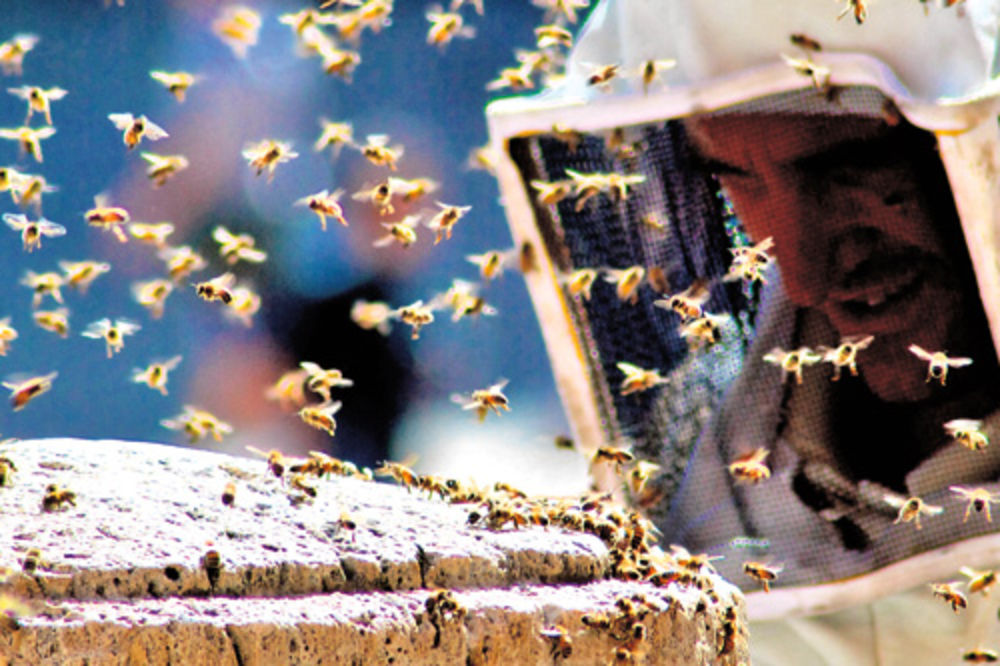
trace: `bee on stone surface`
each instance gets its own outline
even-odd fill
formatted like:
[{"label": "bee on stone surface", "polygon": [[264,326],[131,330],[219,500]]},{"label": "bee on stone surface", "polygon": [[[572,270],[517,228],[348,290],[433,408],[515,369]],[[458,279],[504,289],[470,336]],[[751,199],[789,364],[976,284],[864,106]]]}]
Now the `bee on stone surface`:
[{"label": "bee on stone surface", "polygon": [[168,276],[176,282],[181,282],[192,273],[207,268],[207,262],[189,246],[165,247],[158,252],[158,257],[165,262]]},{"label": "bee on stone surface", "polygon": [[509,381],[504,379],[499,381],[485,389],[474,390],[469,394],[454,393],[451,397],[452,401],[461,405],[463,410],[475,410],[479,422],[483,422],[491,410],[499,416],[504,411],[510,411],[508,398],[503,394],[503,389]]},{"label": "bee on stone surface", "polygon": [[25,154],[33,158],[37,163],[43,163],[43,154],[41,145],[41,141],[49,138],[56,133],[56,129],[50,126],[34,129],[24,126],[16,128],[0,128],[0,138],[18,141],[21,154]]},{"label": "bee on stone surface", "polygon": [[774,566],[759,562],[753,561],[745,561],[742,568],[744,573],[761,584],[765,593],[769,592],[769,587],[771,583],[777,579],[779,573],[783,570],[783,566],[779,565]]},{"label": "bee on stone surface", "polygon": [[862,25],[867,18],[867,4],[868,0],[846,0],[846,4],[844,8],[838,16],[838,20],[849,14],[853,14],[854,19],[858,25]]},{"label": "bee on stone surface", "polygon": [[94,196],[95,206],[84,213],[84,218],[89,225],[112,232],[121,243],[128,242],[128,237],[122,227],[130,222],[130,214],[126,209],[108,205],[107,197],[103,195]]},{"label": "bee on stone surface", "polygon": [[284,474],[287,465],[285,456],[279,450],[275,449],[268,451],[264,451],[256,447],[248,445],[244,448],[248,451],[266,459],[269,471],[277,478],[282,478]]},{"label": "bee on stone surface", "polygon": [[567,629],[560,625],[550,625],[543,627],[540,631],[541,637],[548,641],[550,645],[550,654],[554,660],[558,658],[567,659],[572,653],[572,640]]},{"label": "bee on stone surface", "polygon": [[995,663],[1000,661],[1000,655],[997,651],[980,647],[969,650],[963,650],[962,655],[963,662],[971,663]]},{"label": "bee on stone surface", "polygon": [[62,510],[67,504],[76,507],[76,494],[70,490],[53,483],[47,486],[42,501],[42,509],[46,512],[52,512]]},{"label": "bee on stone surface", "polygon": [[128,228],[130,235],[138,241],[149,244],[159,249],[166,249],[166,238],[175,231],[174,225],[168,222],[150,223],[134,222]]},{"label": "bee on stone surface", "polygon": [[298,157],[298,153],[291,150],[292,144],[288,142],[284,142],[268,139],[264,139],[256,143],[247,145],[242,152],[242,156],[247,159],[250,167],[255,170],[258,177],[266,170],[268,172],[267,183],[272,182],[278,164],[286,162]]},{"label": "bee on stone surface", "polygon": [[615,365],[625,375],[620,387],[620,392],[623,396],[638,392],[645,391],[668,382],[668,379],[660,375],[658,369],[648,370],[627,362],[620,362]]},{"label": "bee on stone surface", "polygon": [[51,389],[54,379],[58,376],[58,372],[53,372],[45,375],[30,377],[25,379],[11,378],[3,382],[1,386],[11,391],[10,400],[13,411],[18,411],[22,409],[33,399],[43,394]]},{"label": "bee on stone surface", "polygon": [[911,344],[907,349],[920,359],[928,362],[929,364],[927,375],[925,381],[929,383],[933,379],[938,379],[943,387],[946,383],[946,380],[949,368],[955,368],[964,367],[972,364],[973,360],[967,357],[950,357],[943,351],[930,352],[915,344]]},{"label": "bee on stone surface", "polygon": [[984,449],[988,446],[989,442],[987,434],[982,429],[982,421],[971,419],[954,419],[943,424],[945,431],[956,441],[972,451],[980,451]]},{"label": "bee on stone surface", "polygon": [[114,124],[116,128],[123,131],[123,142],[129,150],[134,149],[144,137],[151,142],[169,137],[167,132],[143,115],[135,117],[130,113],[113,113],[108,115],[108,119]]},{"label": "bee on stone surface", "polygon": [[59,308],[55,310],[39,310],[33,313],[33,319],[36,325],[44,330],[56,333],[63,338],[68,337],[69,328],[69,324],[68,320],[69,312],[68,308]]},{"label": "bee on stone surface", "polygon": [[972,510],[975,509],[977,513],[985,513],[986,521],[992,523],[990,507],[990,503],[1000,503],[1000,494],[991,493],[990,491],[982,487],[974,488],[969,488],[953,485],[948,489],[957,495],[959,499],[967,501],[968,505],[964,514],[963,523],[967,522]]},{"label": "bee on stone surface", "polygon": [[961,567],[960,573],[968,578],[967,587],[969,593],[973,594],[977,592],[982,592],[984,596],[988,596],[989,588],[996,584],[997,580],[997,575],[995,571],[991,570],[975,570],[968,567]]},{"label": "bee on stone surface", "polygon": [[324,403],[331,402],[330,388],[353,387],[353,381],[344,377],[341,371],[337,369],[325,369],[317,364],[307,361],[300,362],[300,367],[307,372],[306,387],[324,397]]},{"label": "bee on stone surface", "polygon": [[201,565],[205,570],[210,586],[213,590],[218,584],[223,566],[219,552],[213,549],[207,551],[201,559]]},{"label": "bee on stone surface", "polygon": [[543,205],[555,205],[567,197],[572,193],[574,188],[572,180],[563,180],[550,182],[539,180],[532,180],[530,183],[531,187],[537,191],[536,200]]},{"label": "bee on stone surface", "polygon": [[60,288],[64,285],[64,277],[60,274],[55,272],[35,273],[29,269],[19,283],[30,288],[33,292],[32,308],[36,309],[41,305],[43,300],[46,295],[51,296],[58,304],[64,303]]},{"label": "bee on stone surface", "polygon": [[316,487],[307,482],[304,475],[300,474],[293,474],[289,479],[289,486],[294,489],[301,492],[305,495],[311,498],[315,498],[317,495]]},{"label": "bee on stone surface", "polygon": [[598,274],[598,270],[591,268],[576,269],[578,270],[560,279],[566,286],[570,294],[574,296],[581,296],[586,300],[590,300],[592,286],[596,281]]},{"label": "bee on stone surface", "polygon": [[228,306],[233,300],[232,292],[236,279],[234,274],[229,271],[207,281],[201,282],[194,285],[197,295],[203,299],[210,302],[218,299]]},{"label": "bee on stone surface", "polygon": [[349,122],[335,122],[321,117],[319,121],[321,128],[321,134],[314,143],[313,147],[315,152],[320,152],[328,148],[330,148],[334,158],[338,157],[344,146],[357,147],[353,138],[353,125]]},{"label": "bee on stone surface", "polygon": [[930,584],[930,586],[933,596],[940,598],[951,606],[953,611],[957,614],[960,610],[967,607],[967,599],[957,588],[959,581],[953,581],[946,583],[942,583]]},{"label": "bee on stone surface", "polygon": [[232,426],[222,421],[209,412],[186,404],[184,410],[180,415],[171,419],[164,419],[160,421],[161,425],[168,429],[182,431],[188,436],[189,442],[193,444],[206,435],[212,436],[215,441],[221,442],[224,435],[232,434],[233,430]]},{"label": "bee on stone surface", "polygon": [[261,296],[245,285],[241,285],[232,289],[230,302],[224,311],[224,315],[229,318],[239,321],[246,327],[252,327],[253,322],[253,318],[259,311],[262,304]]},{"label": "bee on stone surface", "polygon": [[467,613],[467,609],[456,600],[451,590],[441,590],[431,593],[425,601],[425,608],[433,623],[443,619],[450,619],[461,620]]},{"label": "bee on stone surface", "polygon": [[544,49],[554,46],[562,46],[568,49],[572,47],[573,41],[573,37],[572,32],[560,25],[554,24],[547,24],[536,27],[534,30],[537,48]]},{"label": "bee on stone surface", "polygon": [[413,488],[419,488],[419,477],[405,464],[385,461],[373,472],[378,476],[389,476],[397,483],[406,487],[408,492]]},{"label": "bee on stone surface", "polygon": [[236,57],[241,59],[246,57],[249,48],[257,44],[259,30],[262,23],[260,15],[257,11],[242,5],[228,5],[222,8],[222,12],[211,24],[212,31],[231,49]]},{"label": "bee on stone surface", "polygon": [[646,273],[645,267],[638,265],[623,269],[617,269],[609,268],[605,269],[604,281],[616,285],[616,294],[620,301],[627,301],[634,305],[638,300],[638,289],[641,285]]},{"label": "bee on stone surface", "polygon": [[153,183],[155,187],[161,187],[178,172],[188,168],[190,162],[182,155],[162,155],[150,152],[143,152],[139,155],[149,164],[146,171],[146,175]]},{"label": "bee on stone surface", "polygon": [[24,250],[31,253],[35,248],[41,248],[42,237],[56,237],[65,235],[66,231],[65,227],[43,218],[36,221],[31,221],[23,214],[4,213],[2,217],[4,222],[12,229],[21,232],[21,237]]},{"label": "bee on stone surface", "polygon": [[431,24],[427,36],[427,44],[436,45],[442,49],[456,37],[470,39],[475,36],[475,29],[469,26],[465,26],[463,18],[458,12],[445,12],[440,5],[432,5],[426,13],[426,18]]},{"label": "bee on stone surface", "polygon": [[421,215],[417,214],[407,216],[403,219],[397,222],[384,222],[380,225],[387,230],[386,234],[380,237],[373,242],[373,247],[385,247],[394,243],[398,244],[405,249],[414,244],[417,240],[416,228],[421,219]]},{"label": "bee on stone surface", "polygon": [[18,331],[10,325],[10,316],[0,318],[0,356],[6,356],[7,352],[11,347],[10,343],[18,337]]},{"label": "bee on stone surface", "polygon": [[64,273],[64,285],[77,289],[81,294],[85,294],[93,282],[102,275],[110,271],[111,267],[109,263],[87,260],[74,262],[66,261],[59,261],[58,265]]},{"label": "bee on stone surface", "polygon": [[365,330],[376,330],[384,336],[388,335],[391,330],[390,320],[393,310],[389,305],[383,302],[371,302],[360,299],[352,304],[350,315],[352,321]]},{"label": "bee on stone surface", "polygon": [[35,34],[19,34],[0,44],[0,71],[3,75],[12,76],[21,76],[24,56],[36,46],[39,39]]},{"label": "bee on stone surface", "polygon": [[665,309],[670,310],[680,315],[683,321],[693,320],[705,315],[703,308],[710,296],[709,281],[704,279],[697,279],[688,288],[667,298],[654,301],[653,305]]},{"label": "bee on stone surface", "polygon": [[607,462],[611,463],[615,466],[616,472],[621,473],[623,465],[634,461],[635,457],[628,449],[609,446],[602,446],[597,449],[592,458],[592,464],[596,464],[602,462]]},{"label": "bee on stone surface", "polygon": [[912,497],[904,499],[900,496],[885,494],[884,501],[894,508],[898,509],[898,514],[894,524],[898,524],[904,522],[913,522],[918,530],[922,528],[920,522],[920,515],[925,514],[929,516],[937,515],[943,512],[943,507],[926,504],[920,497]]},{"label": "bee on stone surface", "polygon": [[396,162],[404,155],[404,149],[402,145],[388,146],[389,136],[382,134],[366,135],[366,143],[359,147],[361,154],[371,162],[377,166],[386,166],[392,171],[397,171]]},{"label": "bee on stone surface", "polygon": [[154,70],[149,72],[149,76],[162,85],[182,104],[185,100],[187,91],[189,87],[199,81],[199,77],[185,71],[169,72],[161,70]]},{"label": "bee on stone surface", "polygon": [[107,357],[112,358],[114,354],[120,352],[124,346],[124,337],[140,330],[140,325],[125,319],[112,320],[108,318],[103,318],[88,325],[81,335],[93,339],[103,339],[106,344]]},{"label": "bee on stone surface", "polygon": [[780,54],[785,63],[795,71],[800,74],[810,78],[815,88],[822,91],[829,89],[829,80],[831,72],[830,68],[826,66],[818,64],[808,57],[802,58],[797,58],[789,56],[785,54]]},{"label": "bee on stone surface", "polygon": [[15,88],[7,88],[9,93],[26,101],[28,105],[28,110],[24,125],[29,125],[32,115],[36,112],[45,116],[47,126],[52,124],[50,102],[60,100],[67,94],[66,90],[56,87],[46,89],[36,86],[25,85]]},{"label": "bee on stone surface", "polygon": [[836,348],[830,348],[823,346],[817,347],[816,352],[822,356],[822,361],[832,363],[835,371],[830,381],[838,381],[840,377],[842,368],[847,367],[852,376],[857,376],[856,357],[858,352],[867,348],[875,338],[871,335],[863,336],[845,336]]},{"label": "bee on stone surface", "polygon": [[236,483],[229,481],[225,486],[221,497],[223,505],[228,507],[232,507],[234,506],[236,491]]},{"label": "bee on stone surface", "polygon": [[158,319],[162,317],[166,298],[173,292],[174,284],[168,280],[158,278],[152,280],[133,283],[132,288],[133,296],[138,303],[149,310],[151,318]]},{"label": "bee on stone surface", "polygon": [[351,541],[353,542],[355,538],[355,532],[357,528],[357,521],[346,512],[341,512],[340,516],[336,524],[339,530],[348,532],[351,537]]},{"label": "bee on stone surface", "polygon": [[343,226],[348,226],[348,222],[344,215],[343,209],[339,202],[339,198],[344,194],[344,190],[338,189],[331,193],[326,189],[296,200],[293,205],[308,207],[312,211],[316,213],[321,223],[321,228],[324,233],[327,229],[326,219],[329,215]]},{"label": "bee on stone surface", "polygon": [[418,339],[422,328],[434,321],[433,308],[431,305],[425,305],[421,299],[411,304],[389,312],[388,317],[398,319],[412,327],[411,339]]},{"label": "bee on stone surface", "polygon": [[212,232],[212,237],[219,245],[219,255],[231,266],[241,260],[251,263],[261,263],[267,259],[267,253],[255,248],[255,240],[250,234],[234,234],[221,225],[214,228]]},{"label": "bee on stone surface", "polygon": [[372,204],[375,208],[379,215],[389,215],[395,212],[395,208],[392,204],[391,200],[394,193],[392,188],[394,180],[390,178],[375,185],[370,187],[366,184],[362,189],[352,195],[352,199],[360,201],[366,201]]},{"label": "bee on stone surface", "polygon": [[471,206],[457,206],[436,202],[436,205],[442,209],[431,218],[425,225],[436,233],[434,243],[436,246],[442,239],[450,239],[455,224],[471,210]]},{"label": "bee on stone surface", "polygon": [[786,351],[778,347],[774,348],[762,357],[765,362],[779,366],[782,371],[782,383],[786,381],[789,376],[794,376],[797,384],[803,384],[802,369],[807,366],[816,364],[823,360],[823,356],[813,351],[808,347],[802,346],[797,349]]},{"label": "bee on stone surface", "polygon": [[137,368],[133,370],[132,379],[133,383],[140,383],[145,384],[151,389],[158,391],[164,396],[168,395],[167,388],[168,377],[169,373],[177,367],[182,360],[182,356],[178,355],[164,361],[158,361],[151,363],[146,368]]},{"label": "bee on stone surface", "polygon": [[771,474],[770,470],[764,462],[769,454],[769,449],[761,447],[739,457],[728,466],[729,472],[736,481],[754,484],[769,478]]}]

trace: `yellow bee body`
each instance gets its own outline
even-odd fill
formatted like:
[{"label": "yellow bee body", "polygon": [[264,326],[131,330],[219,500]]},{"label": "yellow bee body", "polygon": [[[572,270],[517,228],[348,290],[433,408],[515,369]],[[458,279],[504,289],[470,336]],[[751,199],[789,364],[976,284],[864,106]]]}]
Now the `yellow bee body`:
[{"label": "yellow bee body", "polygon": [[171,358],[165,361],[152,363],[144,368],[133,370],[132,382],[146,384],[149,388],[159,392],[164,396],[168,395],[167,386],[169,372],[176,368],[183,358],[179,355]]},{"label": "yellow bee body", "polygon": [[332,403],[326,402],[320,405],[311,405],[303,407],[298,412],[301,419],[307,424],[313,427],[326,432],[331,436],[335,435],[336,422],[333,416],[339,411],[342,406],[341,402],[337,401]]},{"label": "yellow bee body", "polygon": [[957,613],[963,608],[967,608],[967,598],[957,589],[958,581],[953,581],[948,583],[944,583],[930,584],[933,596],[940,598],[951,606],[953,611]]}]

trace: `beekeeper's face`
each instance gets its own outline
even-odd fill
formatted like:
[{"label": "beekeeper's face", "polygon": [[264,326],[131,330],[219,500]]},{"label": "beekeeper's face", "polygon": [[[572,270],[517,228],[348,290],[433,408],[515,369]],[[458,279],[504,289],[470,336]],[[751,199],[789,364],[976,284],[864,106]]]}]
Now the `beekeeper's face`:
[{"label": "beekeeper's face", "polygon": [[[928,366],[906,350],[911,344],[960,356],[970,356],[992,367],[993,351],[985,342],[986,325],[947,180],[930,135],[904,123],[895,125],[874,117],[794,114],[733,113],[699,117],[686,123],[705,165],[717,174],[755,243],[771,235],[786,294],[795,304],[822,312],[841,336],[873,334],[875,343],[859,356],[859,368],[871,390],[886,402],[922,400],[938,389],[924,382]],[[961,391],[976,373],[958,371],[949,377],[949,391]]]}]

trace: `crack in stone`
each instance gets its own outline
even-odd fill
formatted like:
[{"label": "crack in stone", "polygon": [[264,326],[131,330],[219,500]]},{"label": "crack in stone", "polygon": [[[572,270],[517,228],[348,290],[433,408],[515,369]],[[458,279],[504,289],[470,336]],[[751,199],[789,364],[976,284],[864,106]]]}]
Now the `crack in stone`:
[{"label": "crack in stone", "polygon": [[245,662],[235,635],[234,634],[232,625],[226,625],[225,628],[226,634],[232,647],[232,648],[237,666],[245,666]]},{"label": "crack in stone", "polygon": [[421,545],[417,542],[416,546],[417,552],[417,561],[420,574],[420,588],[427,588],[427,580],[426,575],[431,564],[430,559]]}]

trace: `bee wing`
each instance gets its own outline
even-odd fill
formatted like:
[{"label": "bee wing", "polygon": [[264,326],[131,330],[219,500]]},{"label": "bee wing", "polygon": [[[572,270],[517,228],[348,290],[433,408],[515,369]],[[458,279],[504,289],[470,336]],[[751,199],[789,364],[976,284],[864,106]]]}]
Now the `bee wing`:
[{"label": "bee wing", "polygon": [[925,502],[920,510],[927,515],[937,515],[943,512],[944,508],[940,506],[927,504]]},{"label": "bee wing", "polygon": [[28,99],[30,94],[31,87],[26,85],[15,88],[8,88],[7,91],[11,94],[23,99]]},{"label": "bee wing", "polygon": [[774,364],[781,364],[787,353],[779,347],[774,347],[761,358],[766,362]]},{"label": "bee wing", "polygon": [[56,87],[44,91],[45,96],[52,101],[60,100],[68,94],[67,90]]},{"label": "bee wing", "polygon": [[973,363],[973,359],[966,357],[949,357],[947,360],[947,365],[951,367],[962,367],[970,365]]},{"label": "bee wing", "polygon": [[181,362],[183,357],[180,355],[176,355],[165,361],[160,364],[165,370],[172,370],[176,368]]},{"label": "bee wing", "polygon": [[908,346],[908,350],[922,360],[927,361],[932,361],[932,354],[916,344],[912,344]]},{"label": "bee wing", "polygon": [[44,235],[50,237],[56,237],[64,235],[67,233],[67,229],[63,226],[53,222],[43,219],[38,222],[39,232]]},{"label": "bee wing", "polygon": [[135,322],[125,319],[119,319],[114,323],[122,335],[131,335],[141,329],[141,325]]},{"label": "bee wing", "polygon": [[896,495],[885,494],[882,499],[893,508],[896,509],[900,509],[906,504],[908,500],[900,496]]},{"label": "bee wing", "polygon": [[17,129],[4,128],[0,128],[0,138],[12,139],[17,140],[21,137]]},{"label": "bee wing", "polygon": [[342,401],[336,401],[322,408],[323,413],[328,416],[333,416],[341,409],[342,405]]},{"label": "bee wing", "polygon": [[3,221],[11,228],[19,231],[24,229],[29,223],[26,215],[20,214],[4,213],[2,217]]},{"label": "bee wing", "polygon": [[116,128],[123,131],[128,129],[134,121],[134,116],[130,113],[112,113],[107,116],[110,121],[114,124]]},{"label": "bee wing", "polygon": [[154,141],[169,137],[169,134],[164,129],[146,118],[145,121],[145,125],[144,136],[149,140]]},{"label": "bee wing", "polygon": [[373,134],[366,136],[366,140],[368,145],[376,147],[383,147],[387,145],[389,140],[389,135],[383,134]]},{"label": "bee wing", "polygon": [[214,278],[210,281],[215,285],[224,288],[230,288],[236,283],[236,275],[230,272],[227,272]]},{"label": "bee wing", "polygon": [[643,374],[644,370],[640,367],[627,362],[619,362],[615,365],[628,377],[630,377]]},{"label": "bee wing", "polygon": [[49,138],[55,134],[57,130],[53,127],[49,126],[48,127],[44,127],[37,130],[34,130],[34,134],[37,139],[45,139]]},{"label": "bee wing", "polygon": [[497,392],[502,391],[509,382],[509,379],[501,378],[487,389],[488,391],[493,392]]},{"label": "bee wing", "polygon": [[948,487],[950,491],[959,495],[964,499],[968,499],[973,492],[969,489],[961,486],[953,485]]},{"label": "bee wing", "polygon": [[471,400],[467,394],[457,393],[453,393],[449,396],[451,401],[457,404],[462,405],[463,409],[470,409],[475,407],[477,403]]},{"label": "bee wing", "polygon": [[111,321],[107,317],[91,323],[80,334],[85,337],[99,339],[104,337],[105,333],[111,328]]}]

